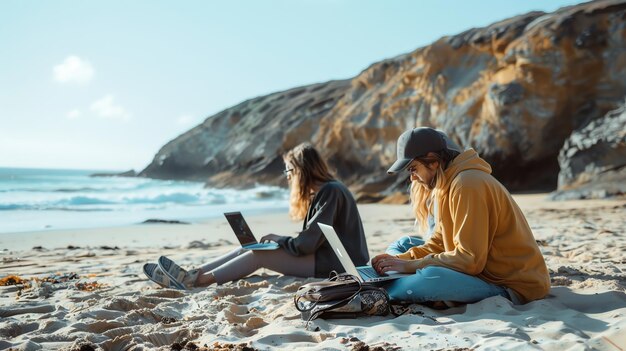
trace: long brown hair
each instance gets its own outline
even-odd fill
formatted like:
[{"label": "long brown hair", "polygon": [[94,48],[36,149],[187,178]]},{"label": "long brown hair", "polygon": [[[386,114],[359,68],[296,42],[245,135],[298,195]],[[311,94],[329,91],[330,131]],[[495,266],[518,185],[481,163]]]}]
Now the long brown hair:
[{"label": "long brown hair", "polygon": [[[424,232],[426,232],[428,228],[428,218],[429,214],[434,215],[433,206],[440,196],[440,194],[446,181],[444,169],[447,165],[443,158],[439,155],[427,156],[416,158],[416,160],[426,166],[434,163],[439,162],[433,181],[430,185],[422,184],[416,180],[412,181],[410,189],[410,196],[411,202],[416,219],[420,229]],[[435,223],[439,222],[438,218],[435,218]]]},{"label": "long brown hair", "polygon": [[301,220],[305,218],[310,204],[312,200],[311,196],[315,188],[315,184],[327,182],[334,179],[326,163],[320,156],[316,149],[310,143],[302,143],[286,153],[283,157],[284,162],[290,164],[294,168],[291,172],[290,189],[290,216],[295,220]]}]

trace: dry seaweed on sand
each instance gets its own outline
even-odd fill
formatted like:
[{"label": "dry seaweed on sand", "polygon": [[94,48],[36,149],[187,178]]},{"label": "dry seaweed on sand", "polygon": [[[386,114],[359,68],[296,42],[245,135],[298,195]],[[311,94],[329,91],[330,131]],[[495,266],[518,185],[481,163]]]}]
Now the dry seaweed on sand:
[{"label": "dry seaweed on sand", "polygon": [[[69,287],[73,287],[78,290],[92,292],[107,286],[107,284],[96,282],[98,281],[81,281],[81,277],[76,273],[72,272],[66,273],[57,272],[57,273],[41,278],[35,277],[25,278],[15,275],[9,275],[0,279],[0,286],[17,286],[17,293],[16,298],[20,298],[22,294],[36,286],[49,285],[67,284],[73,281],[77,281],[72,285],[68,285]],[[92,278],[94,275],[87,275],[86,278]]]},{"label": "dry seaweed on sand", "polygon": [[8,286],[21,284],[25,284],[29,281],[27,280],[15,275],[9,275],[5,277],[0,279],[0,286]]}]

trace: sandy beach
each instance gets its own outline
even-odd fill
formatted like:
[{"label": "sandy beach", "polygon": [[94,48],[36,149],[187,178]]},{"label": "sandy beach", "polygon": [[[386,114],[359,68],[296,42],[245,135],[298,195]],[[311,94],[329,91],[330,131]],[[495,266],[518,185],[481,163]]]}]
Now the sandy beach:
[{"label": "sandy beach", "polygon": [[[299,286],[308,281],[263,270],[238,282],[190,291],[164,290],[146,279],[140,271],[144,263],[153,262],[161,255],[167,255],[187,267],[197,266],[236,247],[236,241],[225,219],[218,219],[191,225],[162,224],[83,230],[51,231],[0,235],[0,279],[12,275],[29,281],[16,285],[0,286],[0,349],[35,350],[73,350],[226,349],[423,350],[465,350],[470,349],[513,350],[539,349],[548,350],[626,350],[626,238],[625,233],[626,199],[553,202],[545,200],[546,193],[514,196],[527,217],[546,260],[552,279],[552,289],[548,298],[523,305],[515,305],[501,297],[490,298],[477,303],[443,310],[413,304],[405,315],[341,320],[315,320],[306,328],[293,304],[292,296]],[[388,243],[403,235],[415,233],[409,205],[359,205],[364,224],[371,256],[383,252]],[[288,220],[287,213],[246,216],[257,238],[267,233],[295,234],[302,224]]]}]

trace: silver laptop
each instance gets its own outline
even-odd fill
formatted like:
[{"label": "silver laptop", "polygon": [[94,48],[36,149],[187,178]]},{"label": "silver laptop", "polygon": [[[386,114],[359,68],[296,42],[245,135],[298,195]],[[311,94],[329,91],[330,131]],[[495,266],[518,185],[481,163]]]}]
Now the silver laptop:
[{"label": "silver laptop", "polygon": [[372,266],[364,266],[356,267],[350,257],[335,231],[333,227],[322,223],[318,223],[319,226],[327,240],[333,249],[344,268],[346,272],[360,278],[364,282],[377,282],[391,280],[411,275],[412,274],[396,273],[378,274]]},{"label": "silver laptop", "polygon": [[279,246],[276,242],[263,243],[259,243],[251,231],[245,220],[240,212],[229,212],[224,214],[236,236],[241,245],[244,249],[253,250],[276,250]]}]

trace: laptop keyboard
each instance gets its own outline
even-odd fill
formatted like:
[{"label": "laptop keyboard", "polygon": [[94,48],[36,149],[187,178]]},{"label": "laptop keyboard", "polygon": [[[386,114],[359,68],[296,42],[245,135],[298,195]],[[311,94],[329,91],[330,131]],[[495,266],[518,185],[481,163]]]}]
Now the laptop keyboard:
[{"label": "laptop keyboard", "polygon": [[244,248],[248,248],[252,249],[257,248],[263,248],[278,247],[278,244],[273,242],[271,243],[260,243],[252,244],[244,246]]},{"label": "laptop keyboard", "polygon": [[369,266],[365,267],[359,267],[358,270],[360,274],[362,277],[371,278],[376,278],[381,277],[381,275],[377,273],[373,267]]}]

